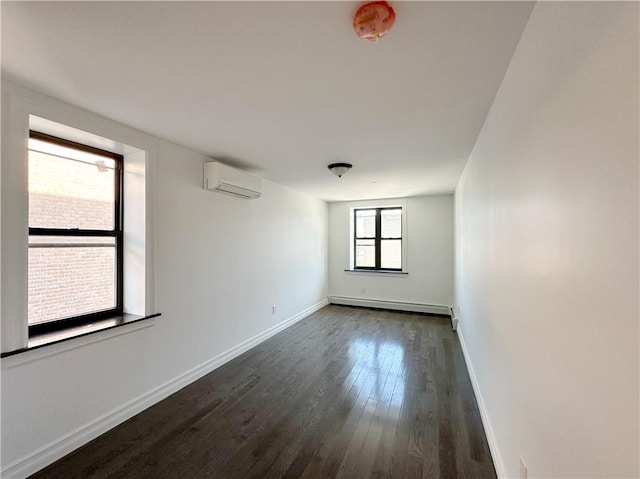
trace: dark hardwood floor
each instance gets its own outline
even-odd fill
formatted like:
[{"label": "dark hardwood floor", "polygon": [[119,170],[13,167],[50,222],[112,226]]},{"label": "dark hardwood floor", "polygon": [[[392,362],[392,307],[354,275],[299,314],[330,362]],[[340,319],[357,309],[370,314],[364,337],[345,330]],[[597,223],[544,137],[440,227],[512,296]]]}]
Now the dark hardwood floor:
[{"label": "dark hardwood floor", "polygon": [[235,478],[496,478],[495,472],[458,340],[448,318],[329,305],[32,476],[38,479],[92,479],[145,478],[164,479]]}]

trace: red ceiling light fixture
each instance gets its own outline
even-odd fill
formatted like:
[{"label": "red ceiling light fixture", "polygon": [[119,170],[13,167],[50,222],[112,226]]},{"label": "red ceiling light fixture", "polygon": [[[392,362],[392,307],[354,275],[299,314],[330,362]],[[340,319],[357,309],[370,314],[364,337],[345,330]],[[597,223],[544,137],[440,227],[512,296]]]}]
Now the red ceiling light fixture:
[{"label": "red ceiling light fixture", "polygon": [[372,42],[376,42],[390,30],[394,23],[396,16],[392,7],[385,1],[374,1],[364,4],[359,7],[354,16],[353,23],[353,28],[358,36]]}]

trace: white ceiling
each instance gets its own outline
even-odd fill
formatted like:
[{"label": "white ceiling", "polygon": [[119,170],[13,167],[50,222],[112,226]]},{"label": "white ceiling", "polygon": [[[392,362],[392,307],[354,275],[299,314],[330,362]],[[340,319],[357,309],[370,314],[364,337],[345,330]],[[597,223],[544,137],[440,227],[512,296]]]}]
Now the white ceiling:
[{"label": "white ceiling", "polygon": [[[358,39],[350,26],[357,2],[2,2],[2,70],[6,77],[89,110],[243,168],[287,186],[329,201],[406,196],[453,191],[508,65],[531,10],[531,2],[391,2],[398,18],[391,32],[377,44]],[[354,164],[352,172],[338,180],[325,166],[337,160]]]}]

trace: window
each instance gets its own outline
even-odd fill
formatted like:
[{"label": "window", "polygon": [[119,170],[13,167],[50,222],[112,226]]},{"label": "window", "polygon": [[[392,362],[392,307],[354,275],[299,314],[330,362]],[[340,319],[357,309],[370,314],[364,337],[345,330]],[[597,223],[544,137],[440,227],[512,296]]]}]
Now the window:
[{"label": "window", "polygon": [[394,207],[353,209],[354,237],[354,260],[353,269],[364,270],[379,270],[402,271],[402,207]]},{"label": "window", "polygon": [[60,330],[123,312],[123,287],[122,174],[123,156],[38,132],[30,131],[28,165],[29,221],[28,291],[28,322],[30,335]]}]

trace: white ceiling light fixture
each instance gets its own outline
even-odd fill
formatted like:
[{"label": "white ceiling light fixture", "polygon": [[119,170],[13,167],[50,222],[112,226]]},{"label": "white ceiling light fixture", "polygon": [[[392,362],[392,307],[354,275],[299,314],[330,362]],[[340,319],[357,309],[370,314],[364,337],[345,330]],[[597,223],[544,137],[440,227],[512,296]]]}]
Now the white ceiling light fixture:
[{"label": "white ceiling light fixture", "polygon": [[333,173],[340,178],[342,176],[350,171],[352,167],[352,165],[348,163],[335,163],[328,165],[328,169]]}]

